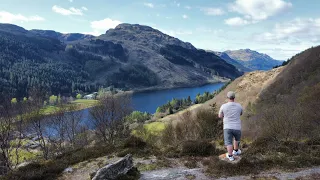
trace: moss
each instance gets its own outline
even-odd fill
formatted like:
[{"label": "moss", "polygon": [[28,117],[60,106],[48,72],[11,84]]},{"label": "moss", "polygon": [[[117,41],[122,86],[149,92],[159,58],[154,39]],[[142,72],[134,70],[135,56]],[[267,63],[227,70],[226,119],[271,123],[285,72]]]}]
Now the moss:
[{"label": "moss", "polygon": [[185,174],[185,178],[189,180],[197,179],[196,178],[196,176],[191,174],[187,174],[186,176]]},{"label": "moss", "polygon": [[[17,147],[19,142],[19,139],[16,139],[10,142],[10,146],[15,147]],[[24,146],[30,142],[30,140],[25,139],[21,139],[21,143],[20,141],[22,147],[23,146]]]},{"label": "moss", "polygon": [[[19,163],[20,163],[36,159],[40,154],[41,156],[41,153],[40,152],[36,153],[34,152],[30,152],[26,150],[22,149],[19,149],[18,151]],[[11,153],[11,159],[13,160],[11,160],[15,165],[17,162],[17,156],[15,152],[16,151],[12,152]]]},{"label": "moss", "polygon": [[142,172],[145,171],[150,171],[155,170],[160,168],[162,167],[160,167],[155,163],[151,164],[138,164],[137,166],[138,170]]},{"label": "moss", "polygon": [[159,169],[164,168],[170,167],[170,163],[167,159],[163,158],[161,158],[157,159],[155,162],[148,164],[138,163],[137,166],[138,170],[142,172],[145,171],[150,171]]}]

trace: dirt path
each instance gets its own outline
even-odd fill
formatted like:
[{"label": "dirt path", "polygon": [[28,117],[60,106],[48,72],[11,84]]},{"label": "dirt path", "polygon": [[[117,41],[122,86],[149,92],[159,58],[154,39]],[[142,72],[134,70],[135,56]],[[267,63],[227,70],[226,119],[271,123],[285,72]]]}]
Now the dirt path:
[{"label": "dirt path", "polygon": [[[170,168],[163,168],[159,167],[158,169],[147,171],[142,171],[140,180],[188,180],[192,179],[201,180],[210,180],[215,178],[211,177],[205,173],[202,165],[198,165],[197,168],[191,169],[184,166],[185,159],[168,159],[167,163],[170,163]],[[320,179],[320,167],[314,167],[312,168],[302,169],[292,172],[284,172],[275,170],[262,173],[258,175],[254,175],[229,177],[223,177],[218,180],[252,180],[256,179],[267,180],[281,180],[294,179],[301,180],[314,179],[312,180]],[[114,162],[120,158],[115,156],[111,157],[105,156],[93,160],[82,162],[71,167],[67,171],[62,174],[59,180],[86,180],[90,179],[90,173],[95,172],[106,164]],[[152,164],[157,164],[157,157],[151,157],[147,159],[143,158],[134,158],[134,162],[135,166],[139,164],[143,164],[147,167]]]},{"label": "dirt path", "polygon": [[264,178],[267,179],[285,180],[292,179],[301,179],[305,180],[310,179],[320,179],[320,167],[313,167],[315,168],[301,169],[296,172],[279,172],[275,171],[262,173],[258,175],[254,176],[239,176],[233,177],[221,178],[218,180],[241,180],[260,179]]},{"label": "dirt path", "polygon": [[[143,172],[141,177],[140,180],[186,180],[191,179],[208,180],[215,179],[215,178],[207,176],[203,171],[204,170],[200,168],[196,169],[176,168],[169,168],[171,169],[166,169],[144,172]],[[269,180],[278,180],[299,179],[305,180],[312,179],[317,180],[315,179],[320,179],[320,167],[314,167],[316,168],[302,169],[296,172],[279,172],[275,171],[262,173],[258,175],[250,176],[238,176],[232,177],[220,178],[217,180],[248,180],[259,179],[264,180],[262,179]]]}]

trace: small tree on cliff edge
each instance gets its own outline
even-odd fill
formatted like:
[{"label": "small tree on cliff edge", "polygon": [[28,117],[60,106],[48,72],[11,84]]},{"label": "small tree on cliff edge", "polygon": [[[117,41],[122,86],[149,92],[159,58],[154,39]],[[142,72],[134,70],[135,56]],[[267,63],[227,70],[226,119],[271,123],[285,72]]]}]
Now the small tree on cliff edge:
[{"label": "small tree on cliff edge", "polygon": [[90,110],[90,113],[92,117],[91,120],[96,129],[96,132],[102,141],[113,144],[115,143],[115,138],[122,137],[124,133],[126,133],[125,129],[126,127],[125,123],[125,119],[132,111],[131,103],[131,99],[130,95],[126,94],[115,94],[107,93],[99,97],[99,101],[97,105]]}]

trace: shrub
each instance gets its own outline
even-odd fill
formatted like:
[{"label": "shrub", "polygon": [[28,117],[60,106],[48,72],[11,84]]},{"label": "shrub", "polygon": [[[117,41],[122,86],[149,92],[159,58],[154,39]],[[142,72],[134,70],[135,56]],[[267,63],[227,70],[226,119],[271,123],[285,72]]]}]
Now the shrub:
[{"label": "shrub", "polygon": [[198,162],[197,164],[198,161],[196,159],[192,158],[189,159],[188,158],[184,164],[187,168],[192,169],[199,167],[198,166]]},{"label": "shrub", "polygon": [[142,140],[142,139],[131,135],[130,137],[125,140],[123,147],[126,148],[145,148],[147,144],[146,143],[146,142]]},{"label": "shrub", "polygon": [[206,141],[193,141],[189,140],[182,143],[182,155],[197,156],[208,156],[216,153],[216,150],[214,145]]},{"label": "shrub", "polygon": [[215,107],[213,104],[212,109],[206,110],[201,110],[196,113],[196,118],[199,124],[201,130],[200,131],[200,138],[205,139],[215,139],[222,138],[223,122],[220,120],[215,112],[216,112]]},{"label": "shrub", "polygon": [[68,152],[59,156],[54,159],[48,161],[44,161],[34,162],[23,167],[17,169],[2,178],[5,180],[19,179],[52,180],[57,178],[62,172],[66,168],[77,163],[85,161],[94,158],[100,157],[112,153],[115,147],[109,146],[97,146],[84,149],[80,149]]},{"label": "shrub", "polygon": [[180,116],[179,121],[176,122],[176,124],[168,124],[165,129],[162,136],[161,141],[163,146],[171,146],[189,140],[204,140],[209,139],[216,140],[222,136],[222,121],[219,119],[215,109],[215,105],[212,105],[211,108],[201,110],[197,112],[193,112],[187,111]]},{"label": "shrub", "polygon": [[77,99],[81,99],[82,97],[82,95],[81,94],[77,94],[76,97]]},{"label": "shrub", "polygon": [[142,123],[150,119],[151,117],[151,115],[149,113],[145,112],[144,113],[139,111],[133,111],[130,115],[126,117],[126,121],[129,121],[131,123],[135,122]]}]

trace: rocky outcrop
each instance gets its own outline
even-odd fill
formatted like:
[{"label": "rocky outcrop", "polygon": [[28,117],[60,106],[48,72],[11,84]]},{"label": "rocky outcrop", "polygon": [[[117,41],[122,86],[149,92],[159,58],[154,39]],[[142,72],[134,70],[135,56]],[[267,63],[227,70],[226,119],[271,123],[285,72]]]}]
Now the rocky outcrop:
[{"label": "rocky outcrop", "polygon": [[133,165],[133,161],[132,156],[130,153],[123,158],[116,162],[108,165],[98,170],[97,172],[92,179],[93,180],[111,180],[118,179],[127,175],[129,175],[133,172],[135,172],[136,175],[138,171],[137,170]]}]

